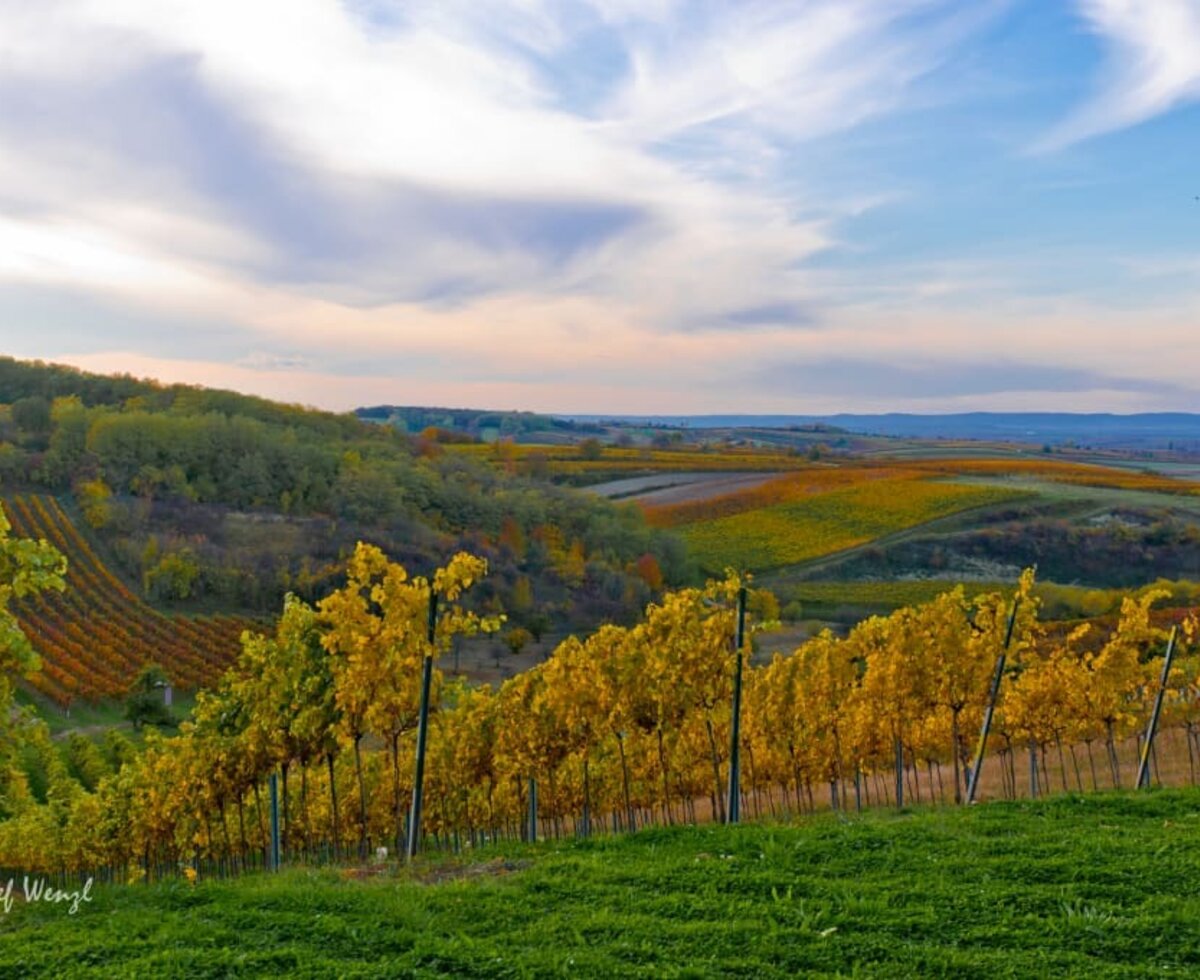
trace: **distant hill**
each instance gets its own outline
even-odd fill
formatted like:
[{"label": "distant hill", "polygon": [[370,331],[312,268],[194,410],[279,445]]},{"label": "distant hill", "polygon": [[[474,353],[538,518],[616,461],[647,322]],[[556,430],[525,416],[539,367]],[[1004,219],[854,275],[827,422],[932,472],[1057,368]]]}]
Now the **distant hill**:
[{"label": "distant hill", "polygon": [[[638,510],[548,482],[532,464],[499,466],[491,459],[448,451],[442,440],[409,435],[397,427],[225,391],[88,373],[67,367],[0,357],[0,497],[32,493],[60,503],[70,522],[92,535],[105,567],[111,567],[140,598],[177,613],[275,613],[287,591],[313,601],[338,585],[343,561],[358,539],[377,543],[417,575],[426,573],[462,549],[488,558],[492,572],[477,593],[479,603],[533,633],[631,618],[661,585],[689,577],[684,547],[673,535],[647,527]],[[494,421],[539,418],[525,413],[465,413]],[[446,410],[441,415],[412,419],[423,428],[445,422]],[[576,430],[574,423],[547,419],[547,425]]]},{"label": "distant hill", "polygon": [[506,411],[410,406],[382,405],[356,409],[355,415],[363,421],[386,424],[402,432],[416,434],[432,429],[466,434],[484,441],[505,437],[517,438],[535,433],[542,435],[563,432],[573,434],[593,434],[601,431],[600,426],[559,417],[520,411]]},{"label": "distant hill", "polygon": [[610,423],[680,427],[692,429],[830,427],[858,434],[929,439],[967,439],[1059,445],[1070,443],[1086,447],[1114,449],[1172,449],[1200,453],[1200,414],[1188,413],[1098,414],[1052,413],[975,413],[928,415],[897,413],[882,414],[788,415],[695,415],[633,416],[565,415],[561,417],[579,423]]}]

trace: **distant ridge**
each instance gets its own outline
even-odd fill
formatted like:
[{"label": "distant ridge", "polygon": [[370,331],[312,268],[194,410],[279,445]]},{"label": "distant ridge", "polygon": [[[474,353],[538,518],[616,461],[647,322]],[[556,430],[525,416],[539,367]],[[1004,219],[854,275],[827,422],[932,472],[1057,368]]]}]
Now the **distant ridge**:
[{"label": "distant ridge", "polygon": [[577,422],[609,422],[625,424],[676,426],[701,429],[722,428],[788,428],[796,426],[828,426],[862,434],[899,437],[965,439],[1058,444],[1073,442],[1095,447],[1177,448],[1194,450],[1200,448],[1200,414],[1175,412],[1127,414],[1097,413],[1003,413],[975,412],[939,415],[898,413],[874,414],[788,415],[563,415],[559,417]]}]

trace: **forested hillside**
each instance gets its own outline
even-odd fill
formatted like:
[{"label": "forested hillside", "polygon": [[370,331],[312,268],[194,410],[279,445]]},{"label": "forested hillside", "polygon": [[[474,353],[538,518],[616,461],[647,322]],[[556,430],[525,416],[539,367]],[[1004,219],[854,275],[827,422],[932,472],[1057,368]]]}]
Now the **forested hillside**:
[{"label": "forested hillside", "polygon": [[557,625],[588,626],[607,618],[628,619],[661,586],[687,577],[683,548],[673,536],[647,528],[637,508],[613,504],[541,481],[516,467],[495,467],[485,460],[445,452],[439,443],[359,419],[227,392],[90,374],[59,366],[0,359],[0,489],[51,491],[94,534],[97,547],[150,598],[183,609],[274,610],[288,590],[312,601],[335,586],[341,561],[358,539],[375,541],[420,572],[464,546],[489,558],[494,572],[479,602],[537,633]]}]

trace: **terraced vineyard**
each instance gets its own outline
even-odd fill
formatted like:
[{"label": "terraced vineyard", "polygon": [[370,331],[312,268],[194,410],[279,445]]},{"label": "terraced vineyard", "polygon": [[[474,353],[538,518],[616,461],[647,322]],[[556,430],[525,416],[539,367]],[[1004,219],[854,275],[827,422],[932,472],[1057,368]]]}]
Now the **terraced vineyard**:
[{"label": "terraced vineyard", "polygon": [[250,620],[231,616],[179,617],[162,615],[133,593],[104,565],[54,497],[42,495],[12,495],[3,501],[5,512],[18,536],[46,539],[68,557],[67,590],[12,603],[24,631],[42,658],[42,668],[30,682],[39,692],[60,704],[121,695],[143,664],[158,662],[179,687],[190,689],[213,682],[235,656],[242,630],[255,626]]}]

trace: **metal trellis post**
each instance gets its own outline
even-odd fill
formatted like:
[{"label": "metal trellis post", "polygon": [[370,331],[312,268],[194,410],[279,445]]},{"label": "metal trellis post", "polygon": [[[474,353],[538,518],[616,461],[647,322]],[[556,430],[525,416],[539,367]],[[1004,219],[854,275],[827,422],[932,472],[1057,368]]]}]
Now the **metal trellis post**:
[{"label": "metal trellis post", "polygon": [[744,586],[739,589],[737,600],[736,653],[733,691],[730,764],[728,793],[727,822],[731,824],[739,823],[740,816],[740,722],[743,666],[743,652],[747,590]]},{"label": "metal trellis post", "polygon": [[437,612],[437,593],[430,588],[427,633],[429,647],[423,661],[417,735],[416,761],[412,801],[406,845],[406,856],[410,861],[416,854],[419,846],[423,796],[423,781],[428,731],[429,706]]},{"label": "metal trellis post", "polygon": [[967,805],[974,802],[988,738],[1006,663],[1007,652],[1010,646],[1015,626],[1016,618],[1021,599],[1017,595],[1009,617],[1003,646],[997,657],[986,708],[983,719],[979,741],[969,776],[966,799]]},{"label": "metal trellis post", "polygon": [[1158,691],[1143,742],[1136,784],[1137,788],[1148,788],[1150,784],[1150,770],[1149,766],[1158,723],[1162,707],[1175,647],[1178,630],[1177,626],[1172,628],[1165,653]]}]

